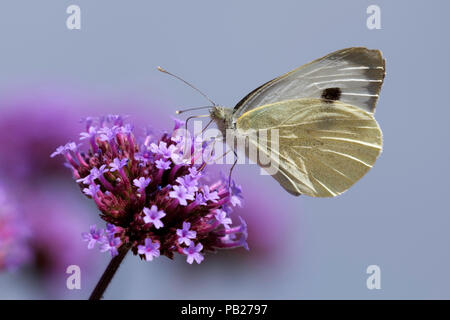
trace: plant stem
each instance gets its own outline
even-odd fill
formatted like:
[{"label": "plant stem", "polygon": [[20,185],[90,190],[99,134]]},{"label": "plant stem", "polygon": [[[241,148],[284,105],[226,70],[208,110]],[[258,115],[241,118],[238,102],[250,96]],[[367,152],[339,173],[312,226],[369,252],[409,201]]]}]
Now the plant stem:
[{"label": "plant stem", "polygon": [[130,247],[123,244],[118,250],[118,255],[113,258],[108,265],[102,276],[91,294],[88,300],[100,300],[115,274],[124,258],[129,251]]}]

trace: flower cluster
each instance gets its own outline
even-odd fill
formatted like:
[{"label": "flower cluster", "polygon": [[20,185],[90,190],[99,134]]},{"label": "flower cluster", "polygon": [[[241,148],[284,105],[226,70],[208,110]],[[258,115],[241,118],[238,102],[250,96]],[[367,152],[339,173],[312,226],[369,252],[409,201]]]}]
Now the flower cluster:
[{"label": "flower cluster", "polygon": [[31,251],[29,246],[30,232],[17,209],[8,201],[4,191],[0,186],[0,270],[15,270],[28,261],[31,257]]},{"label": "flower cluster", "polygon": [[91,225],[89,234],[86,232],[82,233],[83,240],[88,242],[88,249],[94,249],[95,244],[99,244],[101,252],[105,252],[109,251],[112,256],[117,256],[118,252],[117,248],[120,246],[121,242],[120,237],[115,236],[116,231],[116,227],[111,224],[107,224],[107,228],[105,230],[101,229],[97,229],[97,225]]},{"label": "flower cluster", "polygon": [[92,226],[89,233],[84,233],[83,237],[91,249],[97,244],[102,252],[109,251],[114,257],[122,247],[131,249],[133,253],[148,261],[161,255],[172,258],[175,252],[184,255],[188,263],[202,262],[205,252],[213,252],[220,248],[231,248],[243,246],[247,249],[247,226],[243,219],[239,217],[239,224],[233,224],[231,213],[234,206],[242,206],[242,189],[233,182],[229,186],[228,179],[223,177],[212,183],[206,183],[205,172],[208,160],[202,161],[209,144],[192,140],[181,130],[182,122],[176,121],[174,130],[171,134],[165,133],[158,139],[147,133],[141,138],[136,137],[132,126],[125,123],[123,116],[111,115],[100,119],[90,118],[86,120],[86,132],[81,133],[80,141],[88,141],[89,147],[83,153],[81,145],[72,142],[58,148],[51,156],[63,155],[83,193],[94,200],[101,213],[101,218],[108,223],[105,230]]}]

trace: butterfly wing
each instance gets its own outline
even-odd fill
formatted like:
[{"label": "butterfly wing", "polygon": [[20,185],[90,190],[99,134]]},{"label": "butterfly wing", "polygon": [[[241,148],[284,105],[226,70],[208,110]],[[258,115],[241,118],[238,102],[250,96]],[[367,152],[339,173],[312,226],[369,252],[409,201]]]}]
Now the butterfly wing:
[{"label": "butterfly wing", "polygon": [[[296,195],[304,194],[316,197],[331,197],[336,196],[344,192],[369,171],[380,153],[382,145],[382,133],[372,114],[357,107],[337,101],[332,101],[320,99],[297,99],[278,102],[256,108],[243,114],[236,122],[236,135],[248,136],[249,144],[265,154],[278,168],[277,172],[272,175],[289,193]],[[269,130],[277,128],[280,142],[276,145],[267,140],[266,148],[260,147],[264,141],[256,140],[254,133],[264,129]],[[259,159],[252,159],[257,163]]]},{"label": "butterfly wing", "polygon": [[321,98],[343,102],[373,113],[383,81],[385,74],[385,62],[380,51],[359,47],[355,47],[337,51],[291,71],[262,85],[250,93],[235,106],[233,116],[235,120],[248,111],[259,106],[290,99],[309,98]]}]

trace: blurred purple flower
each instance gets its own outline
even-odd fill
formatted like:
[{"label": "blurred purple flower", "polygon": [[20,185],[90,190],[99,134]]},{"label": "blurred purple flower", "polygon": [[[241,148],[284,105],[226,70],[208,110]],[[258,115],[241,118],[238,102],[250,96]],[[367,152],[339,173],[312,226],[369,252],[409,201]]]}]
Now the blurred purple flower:
[{"label": "blurred purple flower", "polygon": [[29,244],[31,239],[29,227],[26,219],[13,202],[6,199],[11,199],[5,192],[2,186],[0,186],[0,271],[5,269],[11,271],[17,270],[20,267],[31,260],[32,256],[31,250]]},{"label": "blurred purple flower", "polygon": [[[61,167],[57,168],[54,161],[49,161],[48,154],[54,149],[54,145],[60,143],[76,132],[76,125],[67,125],[68,121],[64,121],[70,116],[70,112],[62,110],[53,109],[51,104],[31,102],[29,108],[25,108],[20,101],[11,108],[3,109],[0,119],[0,128],[2,132],[0,136],[0,152],[2,155],[2,162],[0,166],[0,173],[8,178],[29,179],[37,179],[40,177],[53,176],[56,174],[61,174],[67,170]],[[55,154],[67,152],[69,144],[57,150]]]},{"label": "blurred purple flower", "polygon": [[[1,98],[0,134],[0,152],[2,159],[0,166],[0,174],[6,179],[23,179],[35,181],[47,181],[52,177],[67,178],[67,169],[60,165],[57,160],[49,160],[48,155],[54,151],[56,145],[61,144],[79,134],[83,127],[79,121],[74,121],[82,118],[88,113],[96,112],[103,113],[107,110],[126,110],[131,113],[142,114],[143,105],[141,101],[125,98],[106,98],[89,96],[84,93],[65,88],[57,87],[46,88],[42,86],[38,89],[27,89],[11,90]],[[98,135],[96,127],[89,125],[93,118],[85,118],[86,127],[81,137],[83,142],[90,143],[93,137]],[[130,130],[130,125],[124,125],[121,130]],[[121,117],[117,115],[118,122],[123,121]],[[138,117],[139,120],[144,117]]]},{"label": "blurred purple flower", "polygon": [[[24,197],[22,201],[13,203],[13,198],[9,194],[5,203],[4,191],[0,191],[0,271],[5,270],[12,271],[22,269],[30,270],[41,282],[41,294],[50,294],[57,297],[65,291],[65,287],[61,283],[66,275],[65,271],[68,266],[74,264],[79,265],[84,271],[90,271],[92,264],[86,253],[78,243],[71,240],[77,235],[81,229],[80,219],[71,210],[77,211],[77,207],[72,204],[61,194],[56,191],[41,193],[37,191]],[[62,203],[54,200],[59,198]]]},{"label": "blurred purple flower", "polygon": [[65,271],[68,266],[74,264],[80,266],[86,273],[92,268],[93,264],[92,259],[89,259],[89,253],[83,250],[83,244],[72,240],[79,235],[85,220],[80,217],[80,210],[84,210],[64,194],[64,191],[50,190],[28,195],[27,199],[21,204],[21,209],[25,211],[26,220],[30,230],[30,241],[29,245],[32,251],[33,259],[33,268],[39,272],[43,278],[47,278],[50,284],[54,283],[60,291],[65,288],[59,284],[65,276]]}]

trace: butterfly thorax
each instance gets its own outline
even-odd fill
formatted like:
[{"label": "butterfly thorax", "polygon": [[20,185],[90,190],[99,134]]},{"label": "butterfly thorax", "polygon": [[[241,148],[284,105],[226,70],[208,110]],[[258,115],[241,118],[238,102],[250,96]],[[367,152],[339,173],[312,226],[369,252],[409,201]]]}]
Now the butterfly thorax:
[{"label": "butterfly thorax", "polygon": [[233,128],[232,115],[232,109],[218,106],[214,106],[210,112],[210,115],[217,125],[223,136],[226,136],[226,130],[229,129]]}]

